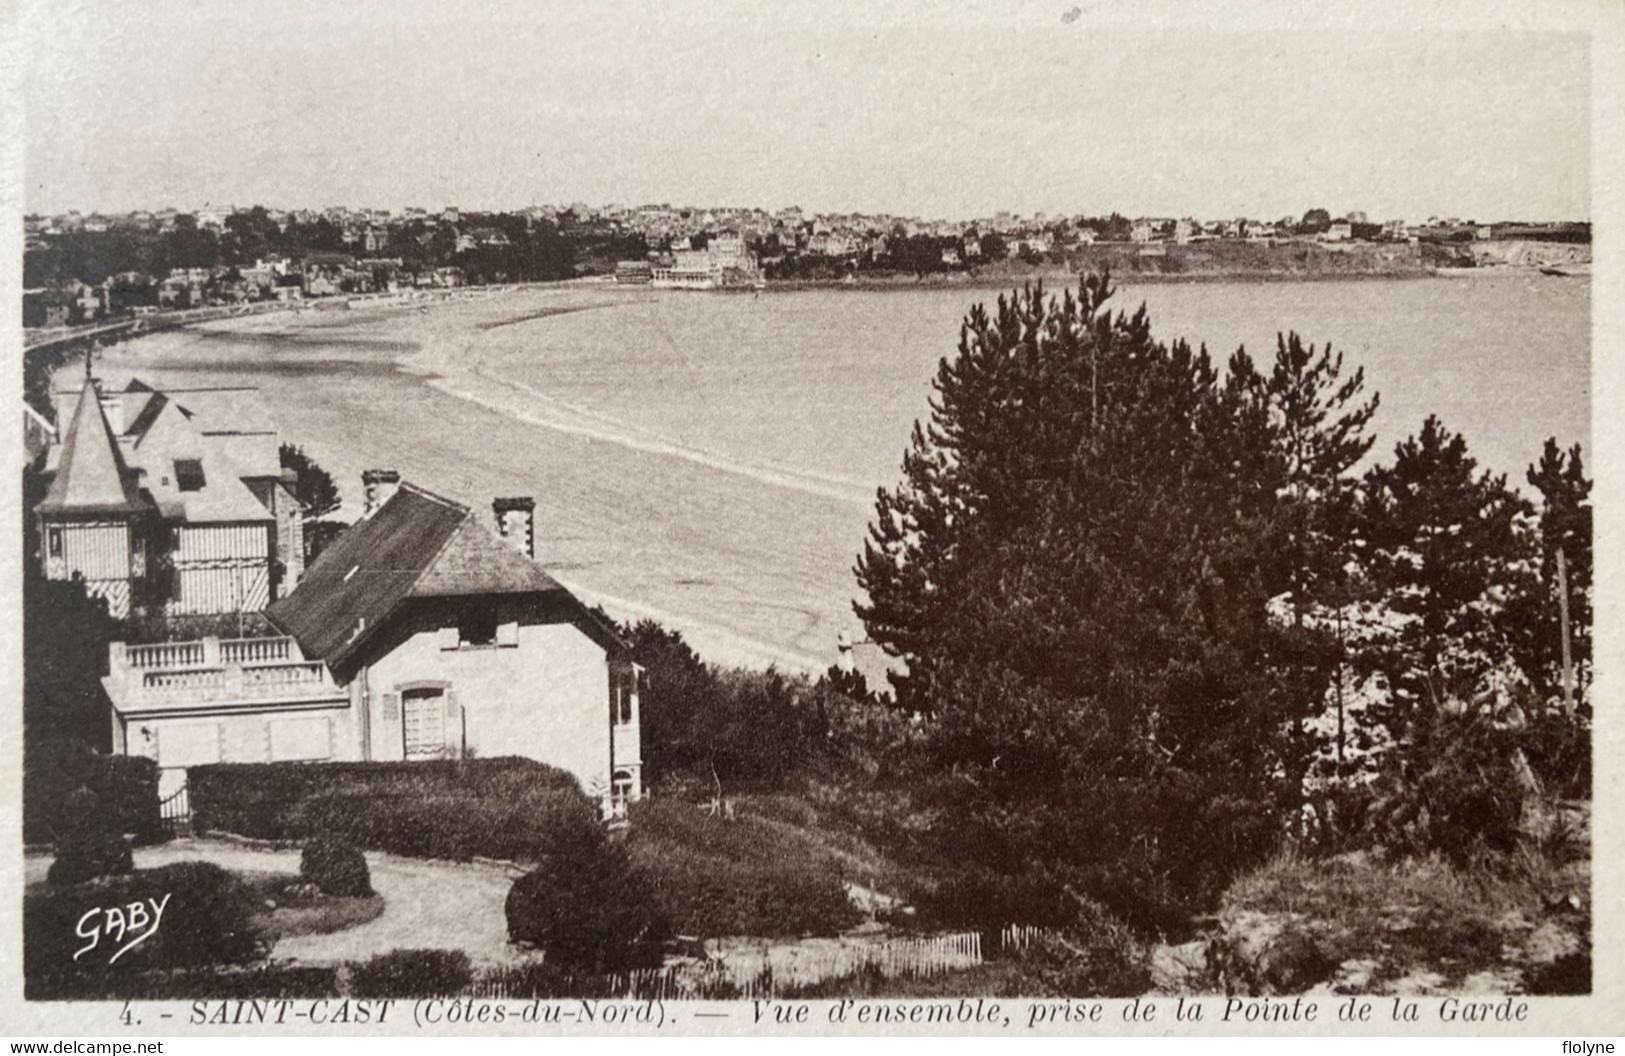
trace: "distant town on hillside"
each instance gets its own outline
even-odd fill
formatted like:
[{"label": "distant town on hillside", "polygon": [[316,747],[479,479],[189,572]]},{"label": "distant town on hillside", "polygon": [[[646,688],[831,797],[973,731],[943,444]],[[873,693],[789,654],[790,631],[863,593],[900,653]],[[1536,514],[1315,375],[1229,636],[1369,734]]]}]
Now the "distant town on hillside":
[{"label": "distant town on hillside", "polygon": [[[581,202],[501,212],[442,209],[271,209],[264,206],[25,216],[24,327],[51,328],[126,320],[160,312],[231,308],[318,298],[610,276],[622,282],[707,288],[772,281],[851,281],[866,276],[947,276],[1003,268],[1078,270],[1089,254],[1116,245],[1168,272],[1186,266],[1167,246],[1295,246],[1357,254],[1361,247],[1387,247],[1381,266],[1459,267],[1495,263],[1574,263],[1573,253],[1552,257],[1487,253],[1481,248],[1500,243],[1589,246],[1590,223],[1495,221],[1441,215],[1415,221],[1314,208],[1297,217],[1233,218],[1019,215],[1008,212],[958,221],[869,213],[814,213],[795,206],[779,209],[614,204],[596,207]],[[1410,246],[1408,257],[1390,250]]]}]

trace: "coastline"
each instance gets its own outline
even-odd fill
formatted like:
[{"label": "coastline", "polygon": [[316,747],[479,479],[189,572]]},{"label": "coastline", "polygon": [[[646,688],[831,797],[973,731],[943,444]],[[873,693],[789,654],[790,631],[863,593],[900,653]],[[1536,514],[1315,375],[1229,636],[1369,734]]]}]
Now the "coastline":
[{"label": "coastline", "polygon": [[[542,563],[588,603],[600,602],[618,619],[652,618],[679,630],[701,654],[714,662],[819,673],[833,661],[836,632],[852,632],[850,563],[868,518],[874,488],[832,478],[824,461],[797,462],[783,450],[711,435],[687,417],[760,392],[736,387],[737,369],[755,370],[748,350],[779,351],[758,363],[779,363],[780,346],[762,341],[761,319],[781,317],[809,330],[811,348],[828,319],[807,309],[820,298],[756,304],[592,281],[503,290],[404,312],[393,306],[243,317],[165,331],[101,350],[103,374],[116,384],[133,375],[165,386],[239,384],[259,387],[285,439],[302,446],[337,479],[352,501],[362,469],[391,466],[431,490],[479,509],[502,493],[545,496],[549,513],[538,534]],[[1357,353],[1390,343],[1388,331],[1351,328],[1356,320],[1384,320],[1394,297],[1424,320],[1445,290],[1349,283],[1319,292],[1301,283],[1274,281],[1255,285],[1288,319],[1303,320],[1302,305],[1329,297],[1347,306],[1348,322],[1333,330]],[[1176,304],[1158,311],[1179,333],[1191,333],[1193,320],[1219,318],[1215,348],[1245,338],[1234,320],[1212,315],[1224,280],[1157,283]],[[921,293],[949,334],[966,300],[993,294],[1012,279],[982,276],[977,283],[807,286],[821,295],[828,288]],[[920,350],[862,327],[865,355],[813,361],[848,378],[863,376],[870,362],[892,364]],[[1460,271],[1475,303],[1501,299],[1497,277],[1515,287],[1536,270],[1496,267]],[[935,346],[910,370],[878,383],[878,393],[925,390]],[[899,319],[887,298],[867,308],[843,298],[842,319]],[[711,362],[671,352],[719,339],[743,355]],[[652,405],[609,396],[611,384],[660,388]],[[1583,299],[1583,287],[1540,279],[1540,288]],[[1399,430],[1410,417],[1401,391],[1390,404]],[[849,417],[813,415],[821,426],[850,426]],[[923,316],[908,318],[899,333],[921,333]],[[793,428],[791,403],[773,429]],[[1126,275],[1124,286],[1141,286],[1143,276]],[[900,438],[909,413],[895,414]],[[809,390],[779,390],[802,399]]]},{"label": "coastline", "polygon": [[[1222,283],[1261,285],[1336,282],[1404,282],[1433,279],[1472,279],[1505,276],[1582,278],[1586,276],[1550,276],[1534,265],[1496,265],[1473,267],[1431,267],[1416,269],[1325,271],[1265,271],[1243,270],[1178,273],[1124,270],[1112,270],[1111,277],[1117,282],[1138,285],[1189,285]],[[1071,285],[1084,273],[1063,267],[1009,273],[966,272],[945,276],[856,276],[852,279],[808,279],[768,280],[767,292],[830,291],[892,292],[896,291],[1001,289],[1030,282]],[[742,290],[709,292],[746,293]]]},{"label": "coastline", "polygon": [[[954,277],[928,277],[892,276],[858,277],[854,281],[827,279],[768,280],[765,292],[836,291],[890,292],[894,291],[999,289],[1031,282],[1071,285],[1086,273],[1058,268],[1030,272],[993,275],[978,273],[959,273]],[[1113,280],[1141,285],[1172,285],[1218,283],[1258,284],[1323,282],[1410,281],[1442,277],[1439,272],[1451,272],[1540,273],[1538,268],[1430,269],[1421,271],[1308,273],[1304,272],[1212,272],[1181,274],[1152,272],[1112,271]],[[745,293],[741,290],[712,292]]]},{"label": "coastline", "polygon": [[[650,536],[644,507],[652,501],[668,507],[696,479],[724,480],[736,507],[758,492],[763,481],[695,451],[678,450],[648,437],[619,434],[612,423],[500,374],[481,360],[507,326],[636,302],[603,296],[603,287],[559,284],[441,306],[428,313],[392,311],[288,313],[213,321],[141,335],[101,349],[96,373],[117,387],[134,377],[165,385],[249,384],[259,387],[284,440],[304,448],[339,481],[345,501],[336,517],[353,521],[359,503],[354,482],[369,465],[390,465],[435,491],[478,509],[497,493],[562,494],[546,533],[551,550],[539,556],[552,575],[588,604],[602,604],[618,620],[653,619],[679,632],[711,663],[819,675],[834,661],[835,631],[796,575],[781,583],[758,532],[739,582],[719,582],[701,549],[717,543],[713,513],[702,508],[669,511],[669,523]],[[794,480],[785,502],[814,509],[835,499]],[[433,407],[437,427],[405,431],[399,407]],[[82,367],[70,363],[58,371],[59,385],[72,384]],[[506,430],[502,449],[488,449],[482,438]],[[644,467],[652,458],[664,463],[653,486]],[[334,381],[310,387],[322,375]]]}]

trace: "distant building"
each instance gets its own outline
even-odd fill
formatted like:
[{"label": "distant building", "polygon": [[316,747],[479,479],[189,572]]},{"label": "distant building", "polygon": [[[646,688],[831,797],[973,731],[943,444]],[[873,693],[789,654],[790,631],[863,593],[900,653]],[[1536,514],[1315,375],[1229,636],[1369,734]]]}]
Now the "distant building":
[{"label": "distant building", "polygon": [[653,266],[647,261],[619,261],[616,266],[615,283],[625,285],[648,285],[653,279]]}]

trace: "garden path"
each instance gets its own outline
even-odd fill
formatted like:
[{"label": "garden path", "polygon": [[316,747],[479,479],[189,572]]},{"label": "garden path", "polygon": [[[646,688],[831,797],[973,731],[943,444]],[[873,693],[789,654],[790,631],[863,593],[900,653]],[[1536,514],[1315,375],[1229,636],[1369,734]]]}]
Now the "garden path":
[{"label": "garden path", "polygon": [[[366,855],[374,889],[386,900],[383,914],[366,924],[331,934],[288,937],[278,942],[272,953],[273,960],[317,964],[362,960],[398,948],[464,949],[475,966],[512,965],[535,957],[508,945],[504,901],[519,870],[495,865],[412,859],[371,851]],[[191,860],[208,861],[232,871],[298,872],[300,850],[266,850],[223,840],[189,838],[133,850],[137,869],[145,869]],[[49,858],[37,860],[42,880]]]}]

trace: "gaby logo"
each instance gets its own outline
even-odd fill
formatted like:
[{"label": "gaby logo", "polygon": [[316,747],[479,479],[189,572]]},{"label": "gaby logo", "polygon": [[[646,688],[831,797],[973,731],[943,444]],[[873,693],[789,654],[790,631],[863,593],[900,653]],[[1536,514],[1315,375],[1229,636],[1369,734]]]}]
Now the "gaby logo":
[{"label": "gaby logo", "polygon": [[104,938],[118,947],[109,958],[108,963],[112,964],[130,950],[156,933],[172,893],[167,893],[160,899],[152,898],[123,905],[91,908],[78,919],[75,934],[89,941],[74,953],[73,960],[78,961],[81,956],[97,948]]}]

